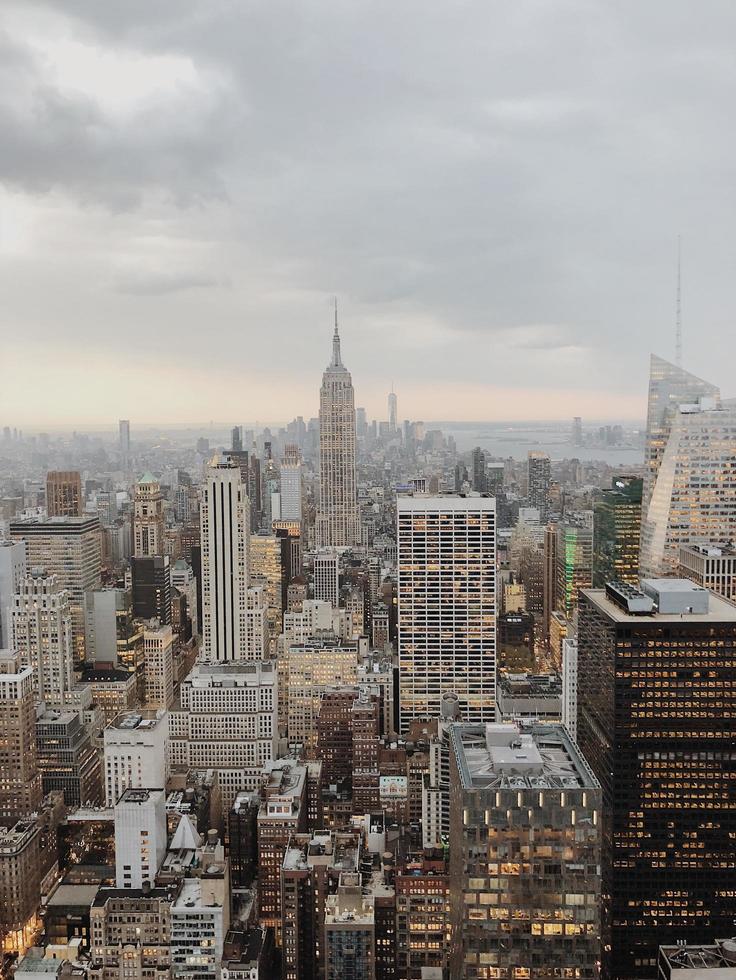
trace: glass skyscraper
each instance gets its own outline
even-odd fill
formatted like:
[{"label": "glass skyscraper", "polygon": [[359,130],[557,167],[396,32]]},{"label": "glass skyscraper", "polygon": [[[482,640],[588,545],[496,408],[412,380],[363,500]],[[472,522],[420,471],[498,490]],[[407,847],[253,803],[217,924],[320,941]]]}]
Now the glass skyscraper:
[{"label": "glass skyscraper", "polygon": [[601,490],[594,504],[593,553],[593,587],[600,588],[610,581],[622,581],[632,585],[638,585],[642,490],[642,479],[635,477],[615,477],[610,489]]}]

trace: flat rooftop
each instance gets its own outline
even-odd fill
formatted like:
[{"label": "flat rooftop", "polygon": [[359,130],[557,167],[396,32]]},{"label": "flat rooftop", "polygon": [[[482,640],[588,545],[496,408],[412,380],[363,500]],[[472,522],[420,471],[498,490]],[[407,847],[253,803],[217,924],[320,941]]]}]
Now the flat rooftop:
[{"label": "flat rooftop", "polygon": [[[655,609],[649,613],[635,614],[627,611],[608,597],[604,589],[581,589],[581,594],[591,601],[614,623],[629,624],[640,627],[648,625],[658,625],[666,623],[691,623],[695,624],[732,623],[736,622],[736,604],[714,593],[709,593],[709,604],[707,612],[697,613],[661,613]],[[669,580],[658,579],[658,585]],[[682,580],[670,580],[677,583]],[[662,588],[663,594],[667,590]]]},{"label": "flat rooftop", "polygon": [[151,731],[157,728],[165,717],[165,712],[158,710],[150,710],[143,709],[138,710],[122,712],[115,717],[108,727],[124,732],[140,732]]},{"label": "flat rooftop", "polygon": [[547,723],[510,724],[506,723],[470,724],[457,723],[450,726],[450,737],[464,789],[559,789],[598,788],[599,784],[577,746],[561,724]]}]

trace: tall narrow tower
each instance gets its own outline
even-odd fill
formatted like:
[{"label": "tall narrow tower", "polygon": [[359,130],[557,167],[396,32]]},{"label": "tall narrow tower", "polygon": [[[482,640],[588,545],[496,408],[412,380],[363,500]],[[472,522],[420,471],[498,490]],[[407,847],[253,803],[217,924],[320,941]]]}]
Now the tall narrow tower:
[{"label": "tall narrow tower", "polygon": [[164,555],[164,529],[163,496],[159,482],[149,473],[145,473],[136,485],[134,501],[134,557],[138,558]]},{"label": "tall narrow tower", "polygon": [[202,560],[203,656],[206,661],[236,661],[245,658],[247,631],[247,593],[249,581],[249,565],[250,517],[248,496],[242,484],[240,469],[229,457],[214,456],[208,467],[200,511]]},{"label": "tall narrow tower", "polygon": [[397,396],[393,389],[393,385],[388,397],[388,416],[389,432],[392,434],[396,432],[397,428]]},{"label": "tall narrow tower", "polygon": [[320,501],[316,526],[318,547],[346,548],[360,543],[360,527],[356,485],[356,429],[353,386],[350,373],[342,363],[337,320],[337,308],[335,308],[335,326],[331,361],[324,373],[320,395]]}]

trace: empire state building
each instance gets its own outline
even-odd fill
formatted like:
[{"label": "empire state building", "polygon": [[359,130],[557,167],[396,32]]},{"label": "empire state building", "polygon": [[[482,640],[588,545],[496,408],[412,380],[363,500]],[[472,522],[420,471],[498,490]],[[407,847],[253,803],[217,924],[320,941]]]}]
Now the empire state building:
[{"label": "empire state building", "polygon": [[317,547],[346,548],[360,544],[360,525],[356,486],[356,430],[353,387],[350,373],[342,363],[336,311],[331,363],[324,372],[320,394],[320,501],[316,524]]}]

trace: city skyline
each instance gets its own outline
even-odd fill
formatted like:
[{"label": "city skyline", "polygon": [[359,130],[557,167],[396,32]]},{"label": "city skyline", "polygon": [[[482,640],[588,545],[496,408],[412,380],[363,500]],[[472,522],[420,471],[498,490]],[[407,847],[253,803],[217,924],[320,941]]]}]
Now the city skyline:
[{"label": "city skyline", "polygon": [[[137,403],[161,420],[315,413],[314,390],[306,379],[322,368],[323,333],[332,294],[340,294],[344,339],[351,349],[358,402],[377,415],[394,381],[403,416],[425,418],[641,417],[649,350],[674,360],[677,238],[683,236],[683,358],[693,372],[727,388],[725,366],[734,354],[731,289],[733,185],[716,161],[729,158],[730,41],[736,22],[733,5],[718,3],[703,18],[691,18],[687,3],[607,6],[568,0],[555,12],[528,0],[499,16],[485,4],[469,3],[457,18],[412,2],[390,16],[381,2],[356,11],[312,1],[285,27],[277,10],[248,11],[165,3],[153,13],[34,1],[3,4],[3,235],[4,386],[0,406],[13,406],[16,425],[42,424],[52,418],[74,424],[128,416]],[[38,395],[26,400],[23,380],[32,363]],[[205,335],[215,342],[203,350],[194,340]]]}]

